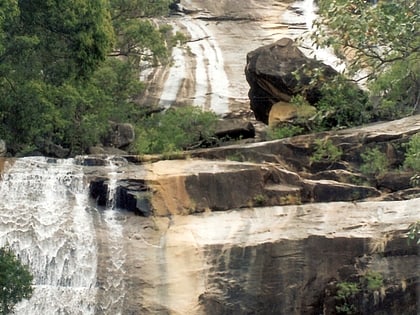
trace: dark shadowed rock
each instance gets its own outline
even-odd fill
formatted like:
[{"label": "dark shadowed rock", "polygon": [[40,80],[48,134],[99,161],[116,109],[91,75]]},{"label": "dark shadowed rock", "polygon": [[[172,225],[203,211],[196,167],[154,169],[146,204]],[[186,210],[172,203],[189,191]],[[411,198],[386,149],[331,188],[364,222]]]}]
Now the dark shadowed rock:
[{"label": "dark shadowed rock", "polygon": [[104,140],[104,145],[109,147],[113,147],[121,149],[126,147],[134,141],[135,137],[135,133],[134,128],[131,124],[125,123],[118,123],[110,122],[110,128],[109,132],[107,136]]},{"label": "dark shadowed rock", "polygon": [[37,140],[36,138],[35,144],[40,152],[42,153],[42,155],[55,157],[60,158],[64,158],[69,156],[70,152],[69,148],[64,148],[60,145],[58,145],[51,141],[47,139],[42,138],[38,138]]},{"label": "dark shadowed rock", "polygon": [[[246,78],[250,86],[249,95],[251,103],[251,108],[254,112],[256,119],[267,124],[269,115],[272,105],[280,101],[289,102],[292,96],[303,93],[307,101],[312,105],[316,103],[320,98],[319,84],[314,86],[308,87],[312,77],[307,74],[316,69],[322,69],[323,76],[326,81],[338,74],[333,68],[318,61],[307,57],[296,47],[294,41],[289,38],[283,38],[272,44],[261,47],[253,51],[248,53],[245,71]],[[303,67],[308,70],[303,72]],[[298,74],[297,78],[294,73]]]},{"label": "dark shadowed rock", "polygon": [[107,205],[108,195],[108,189],[107,178],[97,178],[93,180],[92,179],[89,185],[89,193],[91,198],[93,198],[98,206],[105,206]]},{"label": "dark shadowed rock", "polygon": [[255,128],[253,124],[249,121],[241,119],[222,119],[224,120],[219,120],[216,126],[215,130],[215,136],[220,139],[246,139],[255,137]]},{"label": "dark shadowed rock", "polygon": [[395,171],[397,172],[391,172],[387,173],[379,178],[378,177],[378,181],[377,186],[381,189],[392,191],[392,192],[404,190],[412,187],[412,184],[410,179],[413,177],[413,172]]}]

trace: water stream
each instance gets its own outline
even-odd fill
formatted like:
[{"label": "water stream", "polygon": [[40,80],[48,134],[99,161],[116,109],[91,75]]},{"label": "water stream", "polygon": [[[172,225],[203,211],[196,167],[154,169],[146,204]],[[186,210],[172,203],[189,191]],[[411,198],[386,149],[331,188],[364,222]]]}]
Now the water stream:
[{"label": "water stream", "polygon": [[[318,59],[331,66],[341,73],[344,69],[345,65],[337,58],[331,49],[316,48],[310,38],[310,34],[314,29],[313,24],[317,17],[317,6],[314,0],[298,0],[291,4],[287,9],[279,10],[274,9],[267,23],[263,19],[259,22],[251,21],[237,21],[231,20],[211,22],[201,19],[200,16],[208,14],[207,9],[201,7],[207,2],[191,1],[186,2],[193,9],[197,9],[198,15],[176,15],[170,18],[169,22],[175,30],[185,33],[189,40],[183,47],[176,47],[172,53],[172,65],[165,76],[158,72],[152,81],[157,80],[158,92],[155,96],[158,100],[159,106],[166,109],[181,104],[195,105],[205,110],[211,110],[222,117],[239,106],[248,108],[248,87],[244,74],[247,53],[266,44],[274,42],[282,37],[301,38],[300,47],[308,57]],[[228,17],[231,13],[234,20],[235,12],[227,11]]]},{"label": "water stream", "polygon": [[5,171],[0,182],[0,246],[7,245],[15,251],[24,263],[28,265],[34,276],[34,294],[30,301],[25,301],[17,306],[16,314],[93,314],[96,294],[97,248],[92,218],[86,208],[88,195],[83,180],[81,168],[73,164],[73,160],[57,160],[41,158],[20,158]]}]

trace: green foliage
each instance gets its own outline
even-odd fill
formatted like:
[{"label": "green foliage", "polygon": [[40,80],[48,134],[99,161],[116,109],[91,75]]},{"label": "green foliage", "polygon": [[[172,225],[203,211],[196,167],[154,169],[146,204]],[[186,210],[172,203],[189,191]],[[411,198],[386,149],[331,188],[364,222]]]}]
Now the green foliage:
[{"label": "green foliage", "polygon": [[311,162],[319,162],[324,161],[333,163],[339,161],[343,153],[342,149],[334,145],[330,139],[324,138],[326,139],[316,139],[315,142],[315,150],[313,154],[310,159]]},{"label": "green foliage", "polygon": [[159,0],[155,1],[145,0],[112,0],[110,1],[112,17],[114,21],[124,21],[133,19],[148,18],[167,14],[169,11],[169,5],[173,0]]},{"label": "green foliage", "polygon": [[388,168],[388,161],[386,155],[380,151],[376,146],[375,148],[367,149],[361,156],[363,163],[360,167],[360,171],[364,174],[371,176],[382,176],[387,172]]},{"label": "green foliage", "polygon": [[245,158],[240,152],[236,152],[231,154],[227,156],[226,155],[226,159],[230,161],[242,162],[246,159]]},{"label": "green foliage", "polygon": [[266,202],[267,199],[265,195],[261,194],[257,194],[257,195],[253,197],[253,201],[254,205],[259,206],[263,206]]},{"label": "green foliage", "polygon": [[355,297],[355,295],[359,293],[360,289],[357,283],[349,282],[340,282],[336,284],[337,290],[335,299],[337,304],[336,309],[338,314],[347,314],[349,315],[357,313],[357,309],[355,305],[351,303],[351,299]]},{"label": "green foliage", "polygon": [[286,138],[301,134],[304,130],[304,128],[300,126],[296,125],[291,125],[289,124],[285,126],[281,126],[271,127],[268,129],[267,136],[269,140],[273,140]]},{"label": "green foliage", "polygon": [[[57,85],[70,78],[85,77],[90,75],[101,63],[105,58],[110,50],[114,36],[106,0],[68,0],[52,1],[36,0],[34,1],[19,1],[19,8],[20,14],[18,22],[10,31],[13,35],[11,45],[23,38],[32,37],[38,39],[37,45],[32,45],[22,52],[19,58],[34,70],[33,75],[40,76],[46,82]],[[23,53],[27,54],[28,58],[23,58]],[[12,56],[17,56],[16,52]]]},{"label": "green foliage", "polygon": [[169,4],[173,1],[169,0],[150,1],[146,0],[114,0],[110,2],[112,19],[114,28],[117,35],[117,42],[111,56],[115,56],[124,57],[131,66],[137,68],[146,64],[148,66],[168,62],[171,48],[186,40],[180,32],[174,33],[171,25],[158,23],[150,18],[155,16],[166,15],[169,11]]},{"label": "green foliage", "polygon": [[14,306],[23,299],[27,299],[31,297],[33,289],[32,286],[32,282],[33,278],[27,266],[23,265],[13,252],[8,248],[0,248],[0,314],[8,314],[13,311]]},{"label": "green foliage", "polygon": [[370,120],[370,106],[366,95],[358,86],[341,76],[337,76],[337,77],[321,86],[321,100],[314,105],[318,109],[318,113],[316,121],[317,129],[320,130],[357,126],[364,124]]},{"label": "green foliage", "polygon": [[380,273],[368,270],[360,279],[359,279],[362,286],[363,287],[367,289],[369,291],[375,291],[379,289],[383,286],[383,277]]},{"label": "green foliage", "polygon": [[420,220],[410,224],[409,229],[409,230],[407,233],[407,235],[409,243],[412,241],[413,241],[418,245],[420,245]]},{"label": "green foliage", "polygon": [[[70,150],[71,154],[83,153],[90,146],[98,143],[106,131],[109,121],[137,123],[142,120],[145,111],[136,104],[137,96],[145,89],[138,79],[139,64],[145,60],[155,65],[158,61],[168,59],[170,48],[181,40],[182,36],[174,33],[171,27],[163,25],[158,26],[148,18],[156,14],[166,14],[170,0],[153,1],[143,0],[114,0],[109,3],[105,0],[22,1],[6,0],[0,4],[0,138],[6,140],[11,153],[16,154],[36,149],[35,145],[43,140],[58,144]],[[111,52],[124,52],[116,59]]]},{"label": "green foliage", "polygon": [[374,113],[377,119],[382,118],[392,119],[415,111],[419,104],[420,96],[420,35],[420,16],[418,12],[418,3],[414,1],[379,1],[375,6],[364,0],[322,0],[318,2],[322,18],[315,22],[315,30],[312,35],[312,39],[317,46],[334,48],[337,54],[347,61],[347,75],[352,77],[357,73],[358,77],[367,78],[371,81],[369,85],[373,96],[377,99]]},{"label": "green foliage", "polygon": [[406,169],[410,169],[416,171],[416,172],[420,172],[420,133],[418,133],[412,137],[408,143],[406,147],[406,151],[405,155],[404,166]]},{"label": "green foliage", "polygon": [[134,150],[141,154],[166,153],[189,149],[200,145],[207,142],[212,142],[215,130],[215,125],[217,121],[217,116],[213,112],[203,111],[199,108],[194,106],[188,106],[175,109],[170,109],[164,113],[155,114],[144,119],[137,129],[137,141]]}]

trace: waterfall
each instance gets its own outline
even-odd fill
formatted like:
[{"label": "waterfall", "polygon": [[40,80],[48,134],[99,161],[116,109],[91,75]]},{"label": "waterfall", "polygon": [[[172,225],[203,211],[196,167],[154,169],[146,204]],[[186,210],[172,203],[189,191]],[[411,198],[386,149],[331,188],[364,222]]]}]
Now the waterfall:
[{"label": "waterfall", "polygon": [[284,13],[282,18],[286,24],[297,25],[297,27],[292,27],[288,32],[290,36],[300,38],[301,40],[301,45],[305,53],[308,57],[317,59],[332,67],[339,72],[343,72],[345,68],[345,64],[337,57],[332,48],[316,48],[311,39],[310,38],[310,34],[314,29],[314,22],[318,17],[317,10],[318,12],[318,7],[314,0],[301,0],[294,3],[291,8]]},{"label": "waterfall", "polygon": [[0,182],[0,246],[9,246],[29,268],[34,277],[34,292],[31,299],[23,301],[16,306],[16,314],[121,314],[125,295],[124,269],[125,257],[123,245],[123,220],[127,215],[115,208],[118,168],[124,161],[110,158],[105,168],[109,177],[108,183],[108,205],[102,209],[91,206],[85,173],[88,166],[83,166],[83,157],[64,160],[41,157],[10,159],[6,164]]},{"label": "waterfall", "polygon": [[123,246],[123,222],[126,216],[116,208],[117,180],[119,167],[128,163],[123,159],[118,159],[111,157],[106,160],[110,163],[107,167],[108,181],[108,194],[107,207],[100,212],[100,218],[97,223],[98,228],[104,231],[102,241],[101,239],[102,249],[100,252],[101,258],[101,270],[97,280],[100,282],[100,295],[96,313],[99,314],[122,314],[122,311],[125,294],[125,283],[124,278],[125,274],[123,266],[125,262],[125,254]]},{"label": "waterfall", "polygon": [[19,256],[23,263],[28,265],[34,277],[34,292],[32,298],[16,305],[16,314],[93,314],[95,309],[97,261],[97,247],[92,217],[87,210],[88,197],[83,180],[83,173],[81,167],[74,165],[73,160],[60,160],[38,157],[18,159],[6,167],[0,182],[0,246],[8,245]]}]

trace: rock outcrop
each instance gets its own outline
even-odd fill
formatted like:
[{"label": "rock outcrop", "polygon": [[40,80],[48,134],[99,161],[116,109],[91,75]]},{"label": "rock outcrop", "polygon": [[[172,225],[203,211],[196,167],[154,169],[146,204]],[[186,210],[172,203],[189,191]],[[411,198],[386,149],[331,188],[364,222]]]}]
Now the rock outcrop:
[{"label": "rock outcrop", "polygon": [[250,121],[237,118],[227,119],[219,120],[216,126],[215,131],[215,136],[219,139],[225,140],[234,139],[234,140],[243,139],[254,138],[256,133],[254,125]]},{"label": "rock outcrop", "polygon": [[258,207],[222,212],[208,212],[192,216],[179,216],[144,218],[136,216],[124,217],[124,247],[127,253],[125,276],[130,288],[125,297],[124,313],[213,315],[230,314],[271,314],[280,315],[323,314],[323,308],[333,315],[337,304],[337,284],[348,282],[359,284],[367,274],[379,274],[383,279],[378,286],[364,292],[361,302],[354,304],[362,314],[401,314],[416,315],[416,306],[418,279],[418,263],[417,248],[414,243],[408,244],[405,235],[409,223],[418,218],[418,206],[420,198],[407,201],[352,203],[324,203],[294,206]]},{"label": "rock outcrop", "polygon": [[316,103],[320,98],[320,84],[308,86],[312,76],[310,73],[316,69],[321,73],[325,81],[337,75],[337,73],[333,68],[318,61],[307,57],[299,50],[292,39],[288,38],[283,38],[272,44],[261,47],[247,54],[247,61],[245,71],[246,78],[250,86],[249,95],[251,106],[257,120],[261,121],[268,124],[269,115],[272,105],[281,101],[285,102],[289,102],[294,95],[303,94],[308,102],[312,105]]},{"label": "rock outcrop", "polygon": [[[407,242],[408,227],[419,218],[420,190],[403,183],[413,172],[402,172],[394,186],[388,174],[378,179],[359,173],[361,151],[370,147],[379,147],[395,165],[400,165],[403,153],[399,151],[412,135],[420,132],[420,116],[412,116],[398,121],[376,124],[353,129],[302,136],[282,140],[191,151],[184,159],[168,160],[152,157],[147,163],[143,157],[125,156],[129,163],[122,163],[113,173],[114,186],[116,180],[116,206],[140,215],[121,212],[119,219],[124,223],[124,237],[121,244],[126,253],[124,279],[130,288],[124,296],[124,312],[147,314],[280,314],[337,314],[337,308],[350,308],[362,314],[417,314],[418,286],[418,244]],[[100,206],[109,202],[110,177],[93,170],[89,176],[91,195]],[[323,161],[313,162],[310,157],[316,149],[316,139],[328,139],[343,150],[341,159],[333,162]],[[358,291],[343,300],[339,287],[351,285]],[[81,165],[101,165],[97,161]]]},{"label": "rock outcrop", "polygon": [[110,122],[108,135],[104,140],[104,145],[107,147],[111,147],[121,149],[125,148],[133,142],[135,138],[135,133],[133,125],[126,123],[120,123]]},{"label": "rock outcrop", "polygon": [[[420,131],[419,116],[412,116],[397,121],[374,124],[364,127],[316,134],[304,135],[281,140],[198,150],[188,152],[189,159],[173,160],[164,160],[153,163],[147,163],[141,166],[142,172],[124,164],[119,171],[118,180],[120,187],[119,207],[132,210],[138,214],[171,215],[199,213],[208,210],[216,211],[255,206],[268,206],[333,201],[356,201],[371,198],[391,198],[403,190],[412,194],[419,193],[409,185],[414,172],[398,172],[398,177],[390,171],[381,176],[361,172],[361,166],[364,162],[361,157],[367,149],[376,148],[385,155],[391,168],[397,169],[403,164],[404,154],[403,150],[410,137]],[[338,160],[331,160],[322,158],[314,159],[315,153],[325,149],[319,147],[320,139],[341,152]],[[136,161],[137,157],[126,156],[132,161]],[[106,180],[100,179],[101,184],[107,186]]]}]

